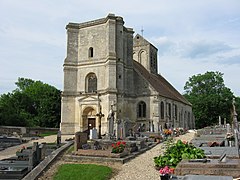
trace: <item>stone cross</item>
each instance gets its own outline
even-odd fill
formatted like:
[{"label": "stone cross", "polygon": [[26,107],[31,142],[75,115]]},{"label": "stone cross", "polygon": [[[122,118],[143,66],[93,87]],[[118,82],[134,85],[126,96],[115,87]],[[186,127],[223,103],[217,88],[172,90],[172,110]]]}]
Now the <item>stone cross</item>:
[{"label": "stone cross", "polygon": [[97,138],[101,139],[101,118],[105,116],[104,115],[101,111],[102,109],[100,105],[100,109],[99,113],[98,113],[95,115],[99,117],[99,137]]}]

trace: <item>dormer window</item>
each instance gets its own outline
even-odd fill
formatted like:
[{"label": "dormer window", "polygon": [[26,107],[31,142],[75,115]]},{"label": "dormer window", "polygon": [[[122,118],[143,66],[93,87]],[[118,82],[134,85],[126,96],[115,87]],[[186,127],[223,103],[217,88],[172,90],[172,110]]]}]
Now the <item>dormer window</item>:
[{"label": "dormer window", "polygon": [[90,58],[93,57],[93,47],[90,47],[89,50],[88,54],[89,52],[89,55]]}]

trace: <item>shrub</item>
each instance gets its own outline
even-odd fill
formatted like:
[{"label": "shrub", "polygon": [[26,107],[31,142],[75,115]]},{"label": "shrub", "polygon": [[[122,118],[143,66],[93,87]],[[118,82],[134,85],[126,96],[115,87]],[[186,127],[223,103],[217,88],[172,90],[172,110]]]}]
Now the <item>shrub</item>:
[{"label": "shrub", "polygon": [[174,144],[172,146],[170,142],[170,144],[167,148],[164,154],[157,157],[154,157],[154,160],[155,166],[160,167],[170,166],[171,167],[176,167],[179,162],[183,159],[191,159],[204,158],[205,156],[204,152],[202,149],[194,147],[193,145],[186,142],[181,142],[183,141],[179,140]]}]

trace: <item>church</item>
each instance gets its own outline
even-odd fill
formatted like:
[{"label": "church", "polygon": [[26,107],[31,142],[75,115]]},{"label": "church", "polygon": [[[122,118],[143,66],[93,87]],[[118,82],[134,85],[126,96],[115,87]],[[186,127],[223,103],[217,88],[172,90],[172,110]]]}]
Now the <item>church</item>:
[{"label": "church", "polygon": [[[175,128],[179,127],[189,129],[195,126],[191,103],[184,98],[167,80],[158,73],[158,61],[157,57],[158,49],[139,34],[134,35],[133,29],[124,26],[124,21],[122,17],[112,14],[108,14],[107,17],[82,23],[70,23],[66,26],[67,34],[67,54],[63,64],[64,78],[64,85],[62,94],[61,119],[60,129],[62,134],[73,134],[78,131],[83,132],[88,132],[94,127],[100,135],[109,133],[109,117],[112,121],[114,130],[113,133],[117,136],[127,136],[129,131],[160,132],[164,128]],[[118,127],[122,127],[120,131]]]}]

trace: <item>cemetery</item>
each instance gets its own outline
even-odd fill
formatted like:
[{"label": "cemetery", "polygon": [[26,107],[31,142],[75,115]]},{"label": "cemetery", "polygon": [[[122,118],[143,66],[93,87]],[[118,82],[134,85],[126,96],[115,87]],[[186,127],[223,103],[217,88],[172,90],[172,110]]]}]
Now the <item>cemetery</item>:
[{"label": "cemetery", "polygon": [[[163,129],[159,132],[126,130],[122,128],[117,137],[113,130],[113,127],[109,125],[108,133],[101,135],[98,133],[97,129],[93,128],[88,132],[76,132],[72,142],[72,139],[66,144],[61,143],[61,132],[59,131],[56,137],[56,143],[52,144],[34,142],[32,147],[28,147],[23,146],[16,152],[16,156],[0,160],[0,179],[22,179],[29,180],[39,178],[52,162],[57,161],[56,158],[65,150],[71,146],[75,146],[73,152],[62,155],[65,162],[83,163],[103,164],[104,162],[112,164],[118,164],[122,165],[132,161],[145,154],[151,149],[160,145],[163,149],[160,154],[152,159],[153,167],[159,174],[161,179],[211,179],[213,180],[221,178],[229,180],[240,176],[239,139],[239,124],[235,115],[231,126],[225,119],[223,123],[219,117],[219,124],[214,126],[208,127],[194,131],[194,138],[188,142],[182,140],[181,136],[189,132],[187,129],[180,128],[168,129]],[[14,138],[6,136],[1,136],[1,144],[6,143],[12,143],[12,145],[18,145],[22,143],[21,138]],[[177,137],[178,141],[174,141]]]},{"label": "cemetery", "polygon": [[[43,143],[39,144],[38,142],[33,142],[33,145],[28,147],[22,146],[16,151],[16,155],[9,158],[2,159],[0,162],[0,179],[16,179],[14,180],[21,179],[34,179],[41,174],[44,169],[57,157],[57,155],[70,146],[72,144],[71,140],[68,144],[64,144],[60,142],[58,137],[56,143]],[[21,141],[21,139],[4,136],[2,138],[2,144],[11,144],[11,146],[16,146],[21,144],[25,141]]]}]

